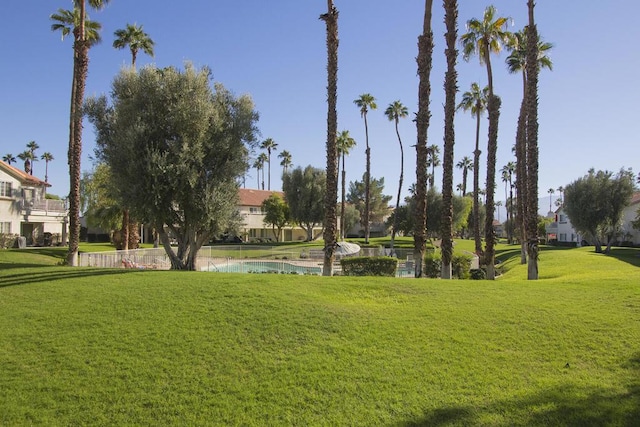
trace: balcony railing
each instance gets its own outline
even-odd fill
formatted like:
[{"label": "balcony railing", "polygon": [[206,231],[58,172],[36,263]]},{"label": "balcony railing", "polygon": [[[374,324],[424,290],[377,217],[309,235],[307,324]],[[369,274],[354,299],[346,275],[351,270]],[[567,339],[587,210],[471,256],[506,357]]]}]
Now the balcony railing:
[{"label": "balcony railing", "polygon": [[21,205],[22,210],[39,211],[49,212],[56,213],[63,213],[67,211],[64,200],[56,200],[46,199],[44,200],[35,201],[33,200],[28,201],[26,200],[22,200]]}]

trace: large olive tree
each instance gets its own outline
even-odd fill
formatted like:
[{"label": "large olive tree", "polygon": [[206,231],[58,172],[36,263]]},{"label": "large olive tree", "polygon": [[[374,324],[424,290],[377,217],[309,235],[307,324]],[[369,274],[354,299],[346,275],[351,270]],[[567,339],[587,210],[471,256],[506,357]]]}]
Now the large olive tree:
[{"label": "large olive tree", "polygon": [[[249,96],[236,97],[220,84],[210,85],[211,74],[207,68],[199,70],[188,64],[184,71],[171,67],[162,69],[147,67],[136,73],[131,70],[122,70],[113,82],[111,103],[104,97],[87,103],[87,113],[96,130],[98,147],[98,157],[110,166],[119,197],[124,206],[129,206],[133,215],[158,230],[161,241],[171,261],[172,269],[194,270],[197,252],[213,235],[223,232],[237,223],[238,182],[248,167],[249,147],[255,145],[257,113]],[[170,246],[169,231],[178,243],[175,249]]]}]

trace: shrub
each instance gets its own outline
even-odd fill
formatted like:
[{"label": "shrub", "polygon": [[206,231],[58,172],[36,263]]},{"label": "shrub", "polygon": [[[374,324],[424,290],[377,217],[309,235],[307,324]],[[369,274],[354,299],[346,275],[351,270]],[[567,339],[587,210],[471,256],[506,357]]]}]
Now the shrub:
[{"label": "shrub", "polygon": [[11,248],[15,246],[16,246],[16,242],[18,237],[18,235],[14,234],[8,234],[0,233],[0,249],[4,249]]},{"label": "shrub", "polygon": [[486,274],[485,270],[481,269],[474,269],[470,271],[470,278],[474,280],[482,280],[486,279]]},{"label": "shrub", "polygon": [[342,268],[343,276],[378,276],[395,277],[398,263],[398,259],[396,258],[379,256],[377,257],[353,257],[345,258],[340,261]]},{"label": "shrub", "polygon": [[439,278],[441,274],[442,263],[441,256],[439,252],[432,251],[428,251],[425,253],[423,273],[426,277],[431,278]]},{"label": "shrub", "polygon": [[[436,253],[428,251],[425,255],[424,271],[423,271],[425,276],[431,278],[437,278],[441,277],[442,262],[441,253],[437,252]],[[458,255],[454,254],[452,260],[452,277],[459,279],[468,279],[470,276],[471,257],[466,255]]]},{"label": "shrub", "polygon": [[460,279],[468,279],[470,276],[470,269],[472,258],[467,255],[454,255],[452,261],[452,273],[453,277]]}]

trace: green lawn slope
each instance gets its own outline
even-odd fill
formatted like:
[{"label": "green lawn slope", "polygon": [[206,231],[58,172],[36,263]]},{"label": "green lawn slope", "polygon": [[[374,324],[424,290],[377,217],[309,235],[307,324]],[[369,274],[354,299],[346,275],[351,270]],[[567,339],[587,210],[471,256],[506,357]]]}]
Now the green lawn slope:
[{"label": "green lawn slope", "polygon": [[611,255],[593,254],[593,248],[542,249],[539,281],[526,281],[526,266],[520,266],[518,247],[499,245],[502,274],[496,281],[332,277],[123,270],[102,270],[56,266],[65,253],[41,251],[0,251],[0,425],[347,425],[430,426],[477,425],[506,426],[591,425],[640,426],[640,252],[636,249],[616,249]]}]

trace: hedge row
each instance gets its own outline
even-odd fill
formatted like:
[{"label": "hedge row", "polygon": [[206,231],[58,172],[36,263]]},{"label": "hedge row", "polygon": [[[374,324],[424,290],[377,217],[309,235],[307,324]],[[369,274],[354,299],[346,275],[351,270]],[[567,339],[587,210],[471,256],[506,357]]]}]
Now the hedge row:
[{"label": "hedge row", "polygon": [[377,257],[352,257],[341,259],[342,273],[345,276],[376,276],[395,277],[399,259],[391,257],[379,256]]}]

